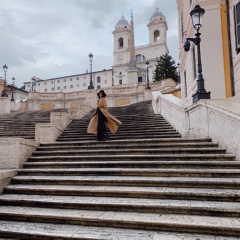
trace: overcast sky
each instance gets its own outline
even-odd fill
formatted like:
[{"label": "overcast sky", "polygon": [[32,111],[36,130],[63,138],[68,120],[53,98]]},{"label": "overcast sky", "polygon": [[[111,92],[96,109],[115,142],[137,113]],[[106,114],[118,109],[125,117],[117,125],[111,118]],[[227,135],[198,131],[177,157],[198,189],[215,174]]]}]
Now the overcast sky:
[{"label": "overcast sky", "polygon": [[113,63],[113,36],[112,32],[116,24],[123,14],[130,23],[131,8],[133,9],[135,32],[135,46],[141,46],[149,43],[149,38],[147,25],[157,5],[166,17],[168,24],[168,47],[171,55],[178,63],[177,13],[176,0],[66,0],[0,0],[0,77],[5,77],[1,66],[8,65],[7,80],[10,85],[12,77],[15,77],[17,86],[20,87],[26,82],[31,81],[32,76],[36,76],[42,79],[46,79],[83,73],[89,68],[89,60],[88,56],[90,52],[94,55],[93,62],[93,71],[97,71],[111,68]]}]

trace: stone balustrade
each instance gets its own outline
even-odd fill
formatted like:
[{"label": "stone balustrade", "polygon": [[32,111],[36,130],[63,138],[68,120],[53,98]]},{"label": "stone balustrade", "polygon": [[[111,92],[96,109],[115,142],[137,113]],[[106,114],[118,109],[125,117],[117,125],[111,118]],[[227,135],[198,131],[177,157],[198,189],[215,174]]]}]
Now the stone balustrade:
[{"label": "stone balustrade", "polygon": [[34,141],[26,139],[20,138],[9,137],[7,138],[0,138],[0,153],[1,151],[0,157],[1,169],[16,169],[20,168],[25,160],[31,155],[33,151],[35,151],[38,145],[38,143]]},{"label": "stone balustrade", "polygon": [[58,137],[61,133],[71,121],[72,120],[68,113],[64,112],[51,112],[50,115],[50,123],[39,123],[35,125],[35,141],[41,143],[48,143],[55,142]]},{"label": "stone balustrade", "polygon": [[240,107],[240,103],[233,100],[234,99],[224,100],[201,100],[197,103],[187,107],[182,100],[170,94],[162,94],[158,91],[152,92],[152,103],[154,112],[160,114],[174,127],[178,130],[183,137],[207,138],[211,138],[214,142],[219,143],[220,146],[226,148],[228,152],[235,154],[237,159],[240,160]]}]

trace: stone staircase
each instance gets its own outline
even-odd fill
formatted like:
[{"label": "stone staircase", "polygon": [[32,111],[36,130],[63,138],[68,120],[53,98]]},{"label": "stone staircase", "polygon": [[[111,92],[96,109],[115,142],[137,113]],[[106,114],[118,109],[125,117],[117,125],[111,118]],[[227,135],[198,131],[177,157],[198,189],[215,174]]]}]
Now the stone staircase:
[{"label": "stone staircase", "polygon": [[50,112],[55,111],[67,111],[62,109],[57,109],[55,110],[49,110],[35,111],[15,112],[10,114],[0,115],[0,136],[1,138],[8,137],[16,137],[28,139],[35,139],[35,124],[38,123],[49,123],[50,121]]},{"label": "stone staircase", "polygon": [[27,111],[23,112],[16,112],[8,114],[2,115],[0,115],[0,137],[4,138],[5,137],[16,137],[28,139],[35,139],[35,124],[38,123],[49,123],[50,121],[50,111]]},{"label": "stone staircase", "polygon": [[240,234],[240,161],[236,161],[234,155],[230,154],[209,139],[192,139],[182,138],[162,117],[151,112],[150,103],[148,102],[132,110],[132,106],[109,110],[123,122],[116,135],[110,135],[110,139],[105,142],[97,142],[96,136],[85,134],[90,117],[73,120],[55,143],[47,144],[41,144],[20,170],[18,176],[12,178],[11,184],[5,187],[4,194],[0,196],[0,238],[5,239],[47,239],[119,240],[236,240]]}]

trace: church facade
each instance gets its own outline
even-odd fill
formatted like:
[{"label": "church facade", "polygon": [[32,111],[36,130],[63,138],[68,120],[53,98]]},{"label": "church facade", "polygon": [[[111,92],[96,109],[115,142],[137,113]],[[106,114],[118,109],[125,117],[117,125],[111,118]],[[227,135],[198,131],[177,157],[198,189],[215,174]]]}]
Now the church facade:
[{"label": "church facade", "polygon": [[[92,78],[94,89],[100,89],[112,86],[131,84],[135,83],[140,84],[145,83],[147,79],[146,74],[148,68],[149,82],[153,80],[153,74],[157,60],[160,56],[168,52],[167,43],[167,32],[168,28],[166,18],[161,11],[157,7],[151,17],[147,25],[149,33],[149,43],[145,45],[135,47],[134,34],[134,26],[133,15],[132,13],[130,24],[123,15],[117,23],[113,32],[114,49],[113,54],[113,64],[112,69],[105,69],[101,71],[96,71],[92,72]],[[31,82],[24,82],[26,91],[32,91],[49,93],[60,92],[71,92],[84,90],[88,88],[90,81],[90,72],[78,74],[69,76],[65,76],[51,79],[40,79],[36,77],[33,77]],[[147,68],[146,65],[147,60],[149,64]]]}]

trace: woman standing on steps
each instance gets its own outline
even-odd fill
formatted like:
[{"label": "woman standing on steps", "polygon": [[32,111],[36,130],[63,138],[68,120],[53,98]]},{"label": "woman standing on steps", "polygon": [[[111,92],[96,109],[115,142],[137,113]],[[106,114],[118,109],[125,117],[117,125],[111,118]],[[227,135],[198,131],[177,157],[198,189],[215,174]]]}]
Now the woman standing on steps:
[{"label": "woman standing on steps", "polygon": [[101,89],[99,93],[97,93],[99,99],[97,103],[97,109],[90,122],[86,133],[97,134],[97,137],[98,141],[105,141],[107,140],[109,136],[108,136],[105,124],[106,122],[110,130],[113,134],[117,132],[118,126],[122,124],[120,121],[108,112],[106,97],[106,93],[102,90]]}]

